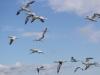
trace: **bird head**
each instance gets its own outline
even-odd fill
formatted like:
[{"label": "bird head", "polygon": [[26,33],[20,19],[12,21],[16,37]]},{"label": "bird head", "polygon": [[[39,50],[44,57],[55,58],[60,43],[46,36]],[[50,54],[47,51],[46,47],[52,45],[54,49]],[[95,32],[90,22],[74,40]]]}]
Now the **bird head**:
[{"label": "bird head", "polygon": [[86,19],[89,19],[91,17],[87,16]]}]

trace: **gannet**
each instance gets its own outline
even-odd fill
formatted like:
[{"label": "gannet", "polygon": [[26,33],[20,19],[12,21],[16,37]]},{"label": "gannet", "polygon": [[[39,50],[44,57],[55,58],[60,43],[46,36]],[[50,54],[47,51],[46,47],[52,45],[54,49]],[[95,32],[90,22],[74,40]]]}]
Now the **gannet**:
[{"label": "gannet", "polygon": [[45,70],[44,66],[41,66],[37,68],[37,69],[38,74],[40,70]]},{"label": "gannet", "polygon": [[83,64],[87,65],[89,61],[89,59],[94,59],[92,58],[86,58],[86,61],[82,61],[82,65]]},{"label": "gannet", "polygon": [[79,66],[77,66],[74,72],[74,74],[77,70],[77,69],[81,68],[82,72],[83,70],[83,68]]},{"label": "gannet", "polygon": [[8,36],[9,39],[10,37],[10,44],[9,42],[10,46],[14,40],[19,38],[15,36]]},{"label": "gannet", "polygon": [[25,24],[26,24],[30,17],[31,19],[32,17],[31,24],[34,20],[39,19],[40,19],[41,22],[44,22],[44,20],[48,19],[41,16],[37,16],[35,13],[29,12],[27,12],[28,16],[26,17]]},{"label": "gannet", "polygon": [[36,1],[34,1],[27,3],[28,4],[24,7],[20,7],[22,8],[19,10],[18,9],[17,15],[21,13],[20,12],[24,10],[25,11],[32,12],[27,8],[31,7],[29,6],[35,2]]},{"label": "gannet", "polygon": [[60,70],[60,68],[63,62],[64,63],[68,61],[64,61],[60,60],[58,61],[54,61],[54,63],[59,63],[59,65],[57,67],[57,74]]},{"label": "gannet", "polygon": [[71,57],[71,62],[79,62],[81,60],[77,60],[73,58],[75,57]]},{"label": "gannet", "polygon": [[28,15],[25,20],[25,25],[28,21],[30,17],[31,19],[35,14],[36,13],[29,12],[25,13],[28,14]]},{"label": "gannet", "polygon": [[39,53],[40,55],[40,53],[44,54],[44,52],[40,50],[32,48],[30,51],[33,51],[29,54],[34,53]]},{"label": "gannet", "polygon": [[95,13],[92,17],[88,16],[85,18],[92,21],[97,22],[95,18],[97,17],[98,19],[100,16],[100,14]]}]

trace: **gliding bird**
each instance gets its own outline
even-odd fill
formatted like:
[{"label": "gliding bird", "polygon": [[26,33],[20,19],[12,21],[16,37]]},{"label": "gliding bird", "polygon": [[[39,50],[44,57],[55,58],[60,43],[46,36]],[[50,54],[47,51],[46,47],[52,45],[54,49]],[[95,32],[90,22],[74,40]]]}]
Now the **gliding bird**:
[{"label": "gliding bird", "polygon": [[8,36],[9,39],[10,37],[10,44],[9,42],[10,46],[14,40],[19,38],[15,36]]},{"label": "gliding bird", "polygon": [[73,57],[71,57],[71,62],[79,62],[81,60],[77,60]]},{"label": "gliding bird", "polygon": [[95,13],[92,17],[88,16],[85,18],[92,21],[97,22],[95,18],[98,17],[96,18],[100,18],[100,14]]},{"label": "gliding bird", "polygon": [[29,6],[35,2],[36,1],[33,1],[28,3],[27,4],[25,7],[21,7],[21,8],[22,9],[18,10],[17,15],[21,13],[20,12],[24,10],[25,11],[31,12],[30,11],[28,8],[31,7]]},{"label": "gliding bird", "polygon": [[31,51],[33,51],[29,54],[33,53],[37,53],[36,52],[40,54],[40,53],[44,54],[44,52],[40,50],[32,48]]},{"label": "gliding bird", "polygon": [[63,62],[64,63],[68,61],[64,61],[60,60],[58,61],[54,61],[54,63],[59,63],[59,65],[57,67],[57,74],[60,70],[60,68]]}]

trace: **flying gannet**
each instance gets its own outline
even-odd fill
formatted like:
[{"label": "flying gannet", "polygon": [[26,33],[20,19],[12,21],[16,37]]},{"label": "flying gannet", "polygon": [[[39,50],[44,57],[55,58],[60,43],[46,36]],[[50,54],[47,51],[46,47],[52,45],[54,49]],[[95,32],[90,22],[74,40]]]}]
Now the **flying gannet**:
[{"label": "flying gannet", "polygon": [[85,18],[92,21],[97,22],[95,18],[98,17],[96,18],[100,18],[100,14],[95,13],[92,17],[88,16]]},{"label": "flying gannet", "polygon": [[54,63],[59,63],[59,65],[57,67],[57,74],[59,72],[62,64],[63,63],[68,62],[66,61],[58,60],[60,61],[54,61]]},{"label": "flying gannet", "polygon": [[19,10],[18,9],[17,15],[21,13],[20,12],[24,10],[25,11],[32,12],[27,8],[31,7],[29,6],[35,2],[36,1],[34,1],[27,3],[28,4],[24,7],[20,7],[22,8]]},{"label": "flying gannet", "polygon": [[32,48],[30,51],[33,51],[29,54],[34,53],[39,53],[40,55],[40,53],[44,54],[44,52],[40,50]]},{"label": "flying gannet", "polygon": [[73,57],[71,57],[71,62],[79,62],[81,60],[77,60]]},{"label": "flying gannet", "polygon": [[19,38],[15,36],[8,36],[9,39],[10,37],[10,44],[9,42],[10,46],[14,40]]}]

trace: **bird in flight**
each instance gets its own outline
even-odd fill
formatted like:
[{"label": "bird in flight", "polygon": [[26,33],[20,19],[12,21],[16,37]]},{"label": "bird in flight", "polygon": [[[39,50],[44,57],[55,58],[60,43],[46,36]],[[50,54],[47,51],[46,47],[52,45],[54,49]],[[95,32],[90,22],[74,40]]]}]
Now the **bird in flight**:
[{"label": "bird in flight", "polygon": [[19,15],[21,11],[24,11],[31,12],[29,9],[30,5],[34,3],[36,1],[34,1],[27,3],[28,4],[24,7],[20,7],[22,8],[16,12],[18,13],[15,15]]},{"label": "bird in flight", "polygon": [[54,61],[54,63],[59,63],[57,67],[57,74],[59,72],[62,64],[63,63],[68,62],[66,61],[58,60],[60,61]]},{"label": "bird in flight", "polygon": [[100,14],[95,13],[91,18],[91,16],[87,16],[86,19],[96,22],[97,22],[95,18],[100,18]]},{"label": "bird in flight", "polygon": [[10,44],[9,42],[10,46],[16,38],[17,39],[19,38],[15,36],[8,36],[9,39],[10,37]]}]

